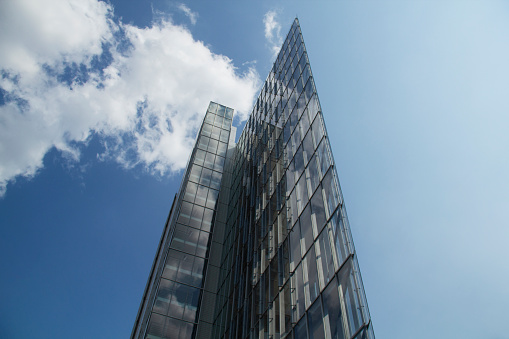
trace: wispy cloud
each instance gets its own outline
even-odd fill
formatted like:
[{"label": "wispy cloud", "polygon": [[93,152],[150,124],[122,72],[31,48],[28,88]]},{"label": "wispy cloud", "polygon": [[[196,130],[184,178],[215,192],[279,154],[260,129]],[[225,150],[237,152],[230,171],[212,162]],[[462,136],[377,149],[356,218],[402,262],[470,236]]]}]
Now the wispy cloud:
[{"label": "wispy cloud", "polygon": [[277,12],[273,10],[269,10],[264,16],[263,22],[265,29],[265,37],[273,54],[274,58],[278,54],[281,46],[283,42],[283,39],[281,35],[281,26],[277,19]]},{"label": "wispy cloud", "polygon": [[247,117],[260,81],[257,72],[252,68],[240,75],[229,58],[212,53],[202,42],[196,41],[187,29],[164,20],[144,29],[114,21],[112,5],[96,0],[46,0],[44,4],[28,0],[0,1],[0,196],[5,193],[7,183],[19,176],[34,176],[43,165],[43,157],[53,146],[75,161],[81,157],[77,145],[84,145],[92,135],[100,136],[106,151],[98,156],[102,159],[113,159],[126,168],[141,166],[150,172],[162,175],[180,170],[184,167],[203,115],[210,99],[235,108],[241,118]]},{"label": "wispy cloud", "polygon": [[180,10],[188,17],[192,25],[195,25],[197,21],[198,15],[198,13],[191,11],[191,9],[186,5],[182,3],[181,3],[176,7]]}]

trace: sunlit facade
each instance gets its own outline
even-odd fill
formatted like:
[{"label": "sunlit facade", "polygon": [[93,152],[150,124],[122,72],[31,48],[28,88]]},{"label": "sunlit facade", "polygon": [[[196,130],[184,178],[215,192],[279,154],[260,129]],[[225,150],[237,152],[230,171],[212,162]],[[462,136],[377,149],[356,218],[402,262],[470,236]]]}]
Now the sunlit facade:
[{"label": "sunlit facade", "polygon": [[374,338],[374,336],[342,196],[317,94],[299,24],[295,20],[267,79],[237,143],[235,143],[235,128],[231,127],[233,109],[211,102],[207,111],[179,191],[175,197],[155,259],[132,334],[132,338],[295,338]]}]

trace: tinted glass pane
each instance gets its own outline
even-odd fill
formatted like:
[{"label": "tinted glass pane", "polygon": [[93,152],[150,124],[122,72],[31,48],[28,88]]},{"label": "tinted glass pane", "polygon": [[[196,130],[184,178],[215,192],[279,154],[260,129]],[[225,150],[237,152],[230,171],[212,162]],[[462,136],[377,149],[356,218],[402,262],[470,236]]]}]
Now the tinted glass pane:
[{"label": "tinted glass pane", "polygon": [[334,174],[332,170],[329,170],[324,178],[322,182],[322,187],[324,191],[324,194],[327,199],[328,215],[332,215],[332,214],[339,203],[338,187],[334,179]]},{"label": "tinted glass pane", "polygon": [[297,268],[295,272],[292,281],[293,279],[292,303],[295,307],[293,310],[293,322],[297,321],[304,313],[305,309],[305,301],[304,286],[303,271],[302,266],[303,268],[302,262]]},{"label": "tinted glass pane", "polygon": [[304,260],[305,260],[307,268],[307,279],[305,279],[305,285],[309,298],[308,305],[314,301],[317,297],[320,291],[318,279],[317,265],[314,247],[311,247],[310,251],[307,254]]},{"label": "tinted glass pane", "polygon": [[205,257],[207,249],[209,236],[209,233],[205,232],[200,232],[200,235],[197,243],[196,250],[196,255],[203,257]]},{"label": "tinted glass pane", "polygon": [[205,157],[205,152],[199,149],[197,149],[195,154],[194,163],[199,165],[203,165],[203,164]]},{"label": "tinted glass pane", "polygon": [[313,243],[313,235],[311,219],[311,211],[309,205],[308,205],[302,213],[302,214],[299,220],[301,229],[301,242],[304,247],[304,252],[306,252],[310,248]]},{"label": "tinted glass pane", "polygon": [[309,161],[314,152],[314,149],[312,137],[311,133],[308,133],[304,139],[302,143],[303,151],[303,156],[306,164]]},{"label": "tinted glass pane", "polygon": [[350,329],[350,333],[354,333],[358,330],[362,323],[361,316],[359,300],[358,300],[354,282],[354,273],[352,269],[352,259],[349,259],[339,272],[338,276],[339,280],[339,292],[340,302],[344,303],[346,311],[348,322]]},{"label": "tinted glass pane", "polygon": [[314,228],[314,234],[315,238],[321,231],[325,224],[327,219],[323,200],[322,191],[321,189],[318,189],[313,196],[311,200],[312,217]]},{"label": "tinted glass pane", "polygon": [[308,311],[308,322],[309,334],[310,338],[325,338],[321,305],[320,299],[318,299],[310,308]]},{"label": "tinted glass pane", "polygon": [[177,249],[191,254],[195,254],[198,243],[199,235],[199,230],[189,227],[178,224],[177,223],[173,237],[172,242],[170,246],[175,249]]},{"label": "tinted glass pane", "polygon": [[215,155],[212,153],[206,153],[204,162],[204,166],[209,168],[213,168],[215,159]]},{"label": "tinted glass pane", "polygon": [[178,222],[182,223],[187,225],[191,216],[192,209],[193,205],[190,203],[183,201],[181,207],[180,213],[178,218]]},{"label": "tinted glass pane", "polygon": [[198,183],[199,181],[202,169],[202,167],[197,165],[193,165],[190,172],[189,179],[191,181]]},{"label": "tinted glass pane", "polygon": [[293,271],[300,261],[301,259],[301,241],[300,228],[298,222],[292,229],[290,232],[290,248],[291,250],[290,255],[291,253],[290,270],[292,270]]},{"label": "tinted glass pane", "polygon": [[338,264],[341,265],[348,256],[350,252],[346,236],[346,231],[344,227],[341,211],[341,209],[337,209],[331,219],[330,223],[332,227],[334,236],[334,243],[335,251],[338,260]]},{"label": "tinted glass pane", "polygon": [[329,326],[331,334],[331,339],[346,339],[343,328],[343,322],[341,308],[338,291],[338,285],[335,279],[326,287],[323,293],[323,305],[325,318],[324,319],[329,322]]},{"label": "tinted glass pane", "polygon": [[174,282],[166,279],[161,279],[158,290],[153,310],[155,312],[165,315],[167,314],[171,298],[171,292]]},{"label": "tinted glass pane", "polygon": [[217,153],[216,152],[218,145],[219,142],[217,140],[211,139],[208,145],[208,149],[207,147],[208,152],[215,153]]},{"label": "tinted glass pane", "polygon": [[210,180],[212,176],[212,170],[205,168],[202,171],[199,183],[202,185],[209,186],[210,184]]},{"label": "tinted glass pane", "polygon": [[202,129],[201,134],[206,136],[210,137],[212,130],[212,125],[205,123],[204,122]]},{"label": "tinted glass pane", "polygon": [[332,239],[332,229],[328,225],[320,235],[316,244],[316,254],[317,258],[318,268],[322,273],[323,279],[323,285],[320,287],[322,288],[334,277],[335,269],[332,250],[331,251],[330,239]]},{"label": "tinted glass pane", "polygon": [[185,193],[184,198],[185,199],[190,202],[194,202],[198,187],[198,185],[192,182],[188,182]]},{"label": "tinted glass pane", "polygon": [[206,208],[204,210],[202,226],[202,230],[209,232],[210,232],[211,226],[212,226],[212,222],[214,211],[210,209]]},{"label": "tinted glass pane", "polygon": [[151,335],[162,338],[168,338],[170,337],[166,335],[165,331],[165,327],[166,317],[163,316],[155,313],[152,313],[150,318],[150,322],[148,328],[147,334],[147,338],[151,338],[150,334]]},{"label": "tinted glass pane", "polygon": [[306,317],[305,317],[295,326],[294,331],[294,339],[306,339],[308,338],[307,334],[306,325]]},{"label": "tinted glass pane", "polygon": [[311,159],[306,170],[307,172],[307,177],[309,177],[310,183],[309,181],[311,192],[312,194],[316,189],[320,181],[320,175],[316,153]]},{"label": "tinted glass pane", "polygon": [[325,133],[324,132],[323,125],[322,127],[321,115],[317,115],[317,116],[313,122],[311,128],[315,142],[315,144],[319,143],[320,139],[321,140]]}]

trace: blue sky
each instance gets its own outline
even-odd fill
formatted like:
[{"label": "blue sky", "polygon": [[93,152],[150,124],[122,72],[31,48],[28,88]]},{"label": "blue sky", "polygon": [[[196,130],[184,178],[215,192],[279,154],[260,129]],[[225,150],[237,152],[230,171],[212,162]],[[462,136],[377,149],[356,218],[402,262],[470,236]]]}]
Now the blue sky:
[{"label": "blue sky", "polygon": [[507,338],[505,317],[509,296],[508,246],[509,232],[509,132],[509,4],[501,1],[324,1],[320,2],[144,1],[49,0],[44,2],[15,0],[0,2],[0,273],[0,338],[124,338],[129,336],[164,223],[203,114],[211,99],[237,109],[236,125],[241,126],[271,65],[274,51],[297,14],[300,21],[343,190],[374,327],[377,338]]}]

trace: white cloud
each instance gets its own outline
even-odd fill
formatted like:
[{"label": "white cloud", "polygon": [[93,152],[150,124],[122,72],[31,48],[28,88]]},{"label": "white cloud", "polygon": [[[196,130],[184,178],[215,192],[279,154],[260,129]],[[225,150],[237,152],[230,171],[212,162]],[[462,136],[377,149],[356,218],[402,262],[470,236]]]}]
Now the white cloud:
[{"label": "white cloud", "polygon": [[176,7],[180,10],[188,17],[192,25],[195,25],[197,21],[198,13],[191,11],[191,9],[187,6],[185,4],[181,3]]},{"label": "white cloud", "polygon": [[[139,165],[151,172],[163,175],[184,168],[194,141],[195,135],[210,99],[234,108],[242,119],[247,117],[260,82],[258,75],[251,67],[247,73],[238,74],[231,60],[224,56],[213,54],[202,42],[196,41],[188,30],[164,20],[146,29],[113,22],[111,5],[95,0],[48,0],[42,5],[29,0],[17,0],[0,2],[0,86],[3,90],[4,105],[0,106],[0,196],[5,193],[6,185],[17,176],[33,176],[43,165],[43,156],[54,146],[69,158],[80,159],[75,143],[86,142],[94,132],[102,137],[106,150],[100,157],[104,159],[114,159],[127,168]],[[100,68],[102,50],[105,61]]]},{"label": "white cloud", "polygon": [[281,27],[280,23],[276,20],[277,16],[277,12],[273,10],[269,10],[264,16],[263,20],[265,31],[265,37],[273,54],[274,58],[278,54],[281,46],[283,42],[283,39],[281,35]]}]

